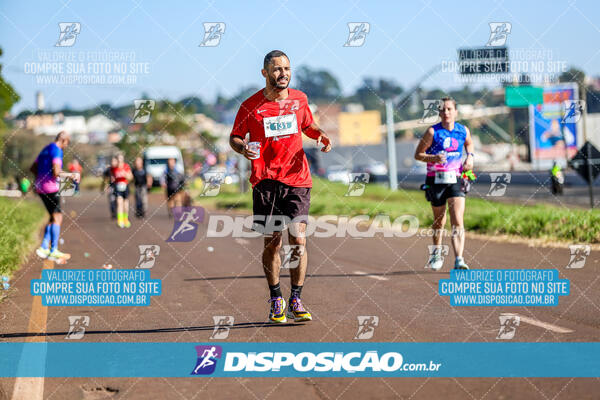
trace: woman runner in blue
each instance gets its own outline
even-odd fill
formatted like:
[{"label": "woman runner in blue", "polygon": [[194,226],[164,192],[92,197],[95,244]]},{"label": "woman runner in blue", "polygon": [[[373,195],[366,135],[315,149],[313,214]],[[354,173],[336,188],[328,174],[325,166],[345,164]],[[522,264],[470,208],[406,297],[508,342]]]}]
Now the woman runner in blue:
[{"label": "woman runner in blue", "polygon": [[[465,194],[462,188],[462,172],[473,169],[474,146],[469,129],[455,121],[457,115],[456,102],[450,98],[442,98],[440,112],[441,122],[429,128],[419,143],[415,152],[415,159],[420,161],[427,162],[427,176],[425,184],[426,199],[431,203],[434,217],[433,226],[434,232],[428,267],[434,270],[440,270],[443,265],[442,245],[443,231],[446,221],[446,203],[448,203],[452,230],[452,241],[455,257],[455,269],[469,269],[463,258],[463,253],[465,240],[463,219],[465,207]],[[462,161],[462,151],[463,145],[466,151],[466,160]]]}]

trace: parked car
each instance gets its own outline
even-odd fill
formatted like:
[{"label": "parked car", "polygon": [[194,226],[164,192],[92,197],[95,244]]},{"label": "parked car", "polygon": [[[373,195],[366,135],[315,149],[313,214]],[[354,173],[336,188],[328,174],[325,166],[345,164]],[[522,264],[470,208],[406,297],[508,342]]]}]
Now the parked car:
[{"label": "parked car", "polygon": [[143,154],[144,164],[147,173],[152,176],[153,182],[153,186],[159,186],[167,168],[167,163],[168,159],[173,158],[175,159],[176,163],[175,167],[180,173],[185,174],[183,159],[181,152],[176,146],[151,146],[146,149]]},{"label": "parked car", "polygon": [[234,184],[239,183],[240,179],[238,174],[233,171],[229,171],[225,166],[213,166],[206,171],[202,175],[203,180],[206,181],[212,177],[217,176],[222,177],[222,184]]},{"label": "parked car", "polygon": [[388,169],[386,165],[382,162],[378,161],[372,161],[366,164],[359,165],[353,168],[352,173],[369,173],[369,182],[382,182],[388,180]]},{"label": "parked car", "polygon": [[351,173],[349,169],[343,166],[339,165],[335,165],[327,168],[325,177],[332,182],[341,182],[347,185],[350,181],[350,173]]}]

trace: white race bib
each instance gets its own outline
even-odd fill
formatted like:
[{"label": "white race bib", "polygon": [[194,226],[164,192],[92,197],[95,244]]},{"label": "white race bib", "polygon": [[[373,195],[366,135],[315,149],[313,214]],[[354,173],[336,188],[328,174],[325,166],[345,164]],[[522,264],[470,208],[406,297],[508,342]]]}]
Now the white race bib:
[{"label": "white race bib", "polygon": [[452,184],[457,183],[457,176],[455,171],[437,171],[436,173],[435,171],[435,176],[434,183],[437,184]]},{"label": "white race bib", "polygon": [[120,192],[124,192],[127,188],[127,183],[123,182],[118,182],[116,186],[116,190]]},{"label": "white race bib", "polygon": [[274,137],[294,134],[298,133],[298,128],[296,114],[289,114],[285,115],[271,117],[267,117],[263,118],[263,121],[265,133],[265,137]]}]

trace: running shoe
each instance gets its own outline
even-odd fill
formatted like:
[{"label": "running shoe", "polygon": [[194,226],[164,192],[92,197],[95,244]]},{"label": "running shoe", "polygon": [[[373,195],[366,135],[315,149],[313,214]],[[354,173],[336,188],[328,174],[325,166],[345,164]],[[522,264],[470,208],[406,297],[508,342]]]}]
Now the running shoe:
[{"label": "running shoe", "polygon": [[467,264],[465,262],[463,258],[464,257],[457,257],[455,261],[455,264],[454,269],[461,270],[468,270],[469,268]]},{"label": "running shoe", "polygon": [[432,269],[436,271],[440,270],[443,266],[443,259],[441,255],[437,252],[433,253],[435,254],[430,255],[430,257],[427,264],[427,267]]},{"label": "running shoe", "polygon": [[123,226],[126,228],[130,228],[131,226],[131,224],[129,220],[128,219],[123,222]]},{"label": "running shoe", "polygon": [[283,297],[274,297],[269,300],[271,304],[269,316],[269,323],[286,323],[287,321],[285,311],[286,303]]},{"label": "running shoe", "polygon": [[125,225],[123,221],[118,221],[117,223],[118,227],[123,228],[125,227]]},{"label": "running shoe", "polygon": [[287,318],[293,318],[295,322],[309,321],[313,320],[311,314],[306,310],[302,304],[300,297],[291,297],[289,300],[289,305],[287,311]]},{"label": "running shoe", "polygon": [[36,248],[36,253],[40,258],[45,259],[50,255],[50,251],[49,249],[45,249],[41,247],[37,249]]},{"label": "running shoe", "polygon": [[64,253],[60,251],[57,249],[55,249],[55,250],[49,253],[48,258],[50,260],[56,261],[57,260],[67,260],[71,258],[71,255],[67,253]]}]

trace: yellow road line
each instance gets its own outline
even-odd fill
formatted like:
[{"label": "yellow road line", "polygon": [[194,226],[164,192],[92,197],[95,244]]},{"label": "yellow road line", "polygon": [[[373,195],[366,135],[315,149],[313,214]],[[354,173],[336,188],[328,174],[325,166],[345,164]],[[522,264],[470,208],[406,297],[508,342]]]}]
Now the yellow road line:
[{"label": "yellow road line", "polygon": [[[41,296],[33,296],[31,312],[28,327],[28,333],[39,333],[42,335],[34,336],[28,336],[25,342],[46,342],[45,334],[47,329],[47,321],[48,307],[42,305]],[[39,400],[43,399],[44,387],[44,377],[16,377],[13,391],[12,400]],[[44,260],[43,269],[54,269],[54,261]],[[38,360],[36,362],[45,363],[45,352],[39,355],[44,357],[44,360]],[[26,362],[22,357],[19,363]]]}]

